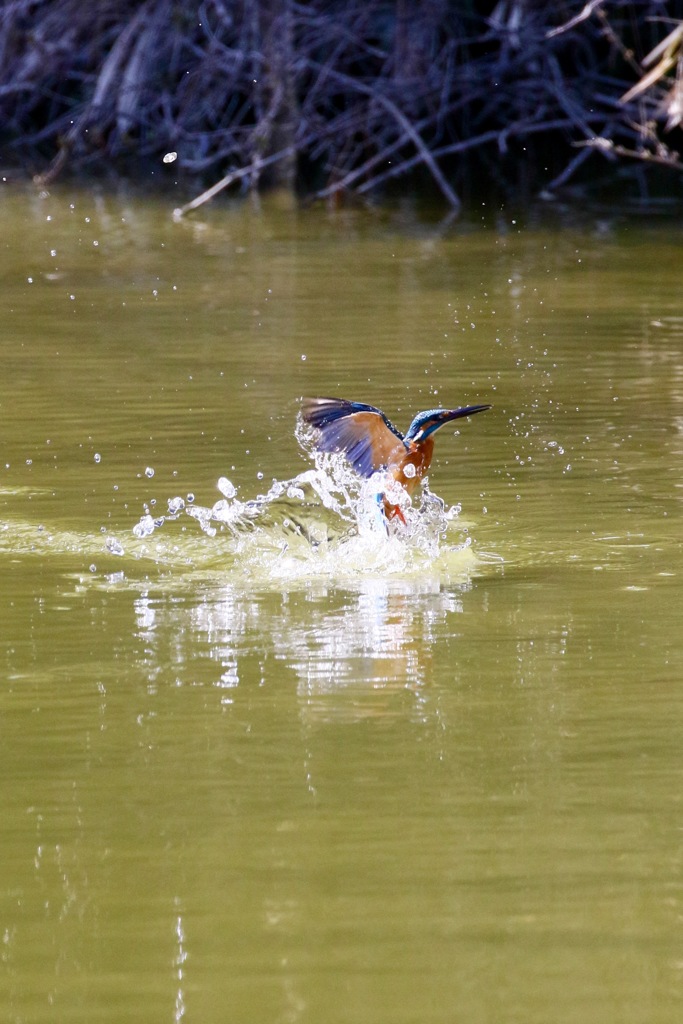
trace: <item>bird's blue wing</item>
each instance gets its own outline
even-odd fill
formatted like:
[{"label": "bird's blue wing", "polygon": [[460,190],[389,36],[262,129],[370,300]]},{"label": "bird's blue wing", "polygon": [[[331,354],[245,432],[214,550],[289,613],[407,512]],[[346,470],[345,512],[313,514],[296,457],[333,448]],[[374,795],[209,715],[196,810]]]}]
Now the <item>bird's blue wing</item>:
[{"label": "bird's blue wing", "polygon": [[319,450],[332,453],[343,452],[354,469],[361,475],[367,477],[386,466],[406,449],[402,435],[397,431],[381,411],[372,406],[341,399],[323,398],[303,399],[301,413],[303,422],[317,430],[316,445]]}]

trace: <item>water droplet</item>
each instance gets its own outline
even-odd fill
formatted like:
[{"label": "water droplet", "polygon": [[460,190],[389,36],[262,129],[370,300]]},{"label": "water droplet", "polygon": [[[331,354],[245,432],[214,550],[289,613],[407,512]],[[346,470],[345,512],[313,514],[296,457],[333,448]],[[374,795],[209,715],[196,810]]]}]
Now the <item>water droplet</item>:
[{"label": "water droplet", "polygon": [[89,566],[89,571],[94,574],[97,570],[97,568],[95,564],[94,563]]},{"label": "water droplet", "polygon": [[143,516],[137,524],[133,528],[133,532],[135,536],[142,539],[152,534],[155,528],[155,523],[150,514],[148,514]]},{"label": "water droplet", "polygon": [[232,482],[224,476],[219,479],[217,484],[218,490],[222,493],[225,498],[230,499],[234,498],[236,494],[236,489]]},{"label": "water droplet", "polygon": [[185,507],[185,502],[183,498],[179,496],[173,497],[175,498],[168,499],[168,509],[170,514],[174,515],[182,511]]},{"label": "water droplet", "polygon": [[260,470],[256,475],[258,480],[262,480],[263,478],[263,474]]},{"label": "water droplet", "polygon": [[149,466],[145,468],[145,475],[148,479],[154,477],[155,472],[153,468]]},{"label": "water droplet", "polygon": [[177,158],[177,152],[172,151],[165,154],[163,158],[163,163],[168,164],[173,163]]},{"label": "water droplet", "polygon": [[94,456],[94,460],[96,463],[100,463],[101,461],[101,454],[97,453],[95,453]]},{"label": "water droplet", "polygon": [[301,361],[306,361],[307,357],[306,354],[301,354]]},{"label": "water droplet", "polygon": [[118,540],[112,537],[108,537],[105,542],[105,545],[109,553],[116,556],[122,556],[124,553],[124,548]]},{"label": "water droplet", "polygon": [[409,463],[404,467],[403,471],[406,478],[413,479],[416,475],[416,468],[413,464]]}]

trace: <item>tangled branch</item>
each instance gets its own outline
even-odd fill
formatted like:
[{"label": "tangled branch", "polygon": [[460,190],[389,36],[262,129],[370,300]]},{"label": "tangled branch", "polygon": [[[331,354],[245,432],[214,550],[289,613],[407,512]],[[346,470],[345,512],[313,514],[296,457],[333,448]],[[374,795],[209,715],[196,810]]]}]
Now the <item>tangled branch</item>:
[{"label": "tangled branch", "polygon": [[537,189],[559,188],[584,171],[589,160],[632,161],[678,169],[683,115],[683,26],[675,0],[499,0],[497,4],[444,0],[100,0],[95,6],[78,0],[7,0],[0,10],[0,142],[6,162],[13,154],[49,181],[65,169],[131,171],[148,162],[159,168],[165,152],[178,153],[172,170],[217,183],[182,210],[187,212],[226,186],[284,185],[326,199],[351,191],[362,194],[385,188],[393,179],[420,174],[453,210],[459,209],[462,193],[485,176],[508,192],[529,177]]}]

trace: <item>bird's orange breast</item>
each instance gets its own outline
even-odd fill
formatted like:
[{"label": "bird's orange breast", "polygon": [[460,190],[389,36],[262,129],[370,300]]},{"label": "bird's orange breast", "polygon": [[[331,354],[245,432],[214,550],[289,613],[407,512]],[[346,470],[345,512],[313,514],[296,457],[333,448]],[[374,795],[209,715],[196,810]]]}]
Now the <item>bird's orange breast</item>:
[{"label": "bird's orange breast", "polygon": [[[407,493],[411,495],[426,473],[431,463],[434,447],[434,440],[428,436],[422,443],[409,442],[409,447],[399,452],[398,457],[388,463],[387,471],[397,483],[404,487]],[[401,520],[405,522],[399,506],[390,503],[385,499],[384,503],[385,513],[388,519],[398,516]],[[413,473],[409,468],[406,474],[406,470],[408,466],[413,466]]]},{"label": "bird's orange breast", "polygon": [[[421,443],[409,442],[409,448],[400,453],[398,458],[390,463],[387,468],[392,477],[408,491],[411,495],[427,471],[432,460],[434,445],[433,439],[429,436]],[[406,474],[406,468],[410,466],[414,467],[414,473],[409,468]]]}]

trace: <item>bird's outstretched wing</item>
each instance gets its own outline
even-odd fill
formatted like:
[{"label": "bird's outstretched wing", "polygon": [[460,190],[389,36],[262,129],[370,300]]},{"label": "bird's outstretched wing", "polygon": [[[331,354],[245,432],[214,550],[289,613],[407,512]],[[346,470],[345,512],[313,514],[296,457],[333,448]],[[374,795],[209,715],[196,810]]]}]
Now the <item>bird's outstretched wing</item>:
[{"label": "bird's outstretched wing", "polygon": [[306,398],[302,400],[301,413],[303,422],[317,430],[316,446],[323,452],[343,452],[354,469],[362,476],[369,477],[372,473],[385,467],[398,455],[407,449],[402,435],[378,409],[369,405],[333,398]]}]

